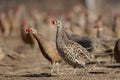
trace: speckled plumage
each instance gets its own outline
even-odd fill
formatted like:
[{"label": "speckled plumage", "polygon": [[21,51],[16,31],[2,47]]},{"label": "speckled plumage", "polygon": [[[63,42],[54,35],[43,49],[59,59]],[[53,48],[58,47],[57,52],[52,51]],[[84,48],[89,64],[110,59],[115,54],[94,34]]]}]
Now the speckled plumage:
[{"label": "speckled plumage", "polygon": [[83,47],[79,44],[78,43],[68,39],[66,35],[65,36],[64,27],[63,28],[62,23],[58,20],[53,22],[55,23],[54,24],[57,28],[56,40],[56,44],[58,51],[60,55],[64,60],[64,61],[70,65],[74,68],[84,66],[82,67],[86,68],[85,64],[86,66],[86,62],[87,63],[91,61],[93,61],[94,56],[90,53]]},{"label": "speckled plumage", "polygon": [[65,29],[65,32],[68,38],[69,39],[74,41],[78,43],[84,47],[89,51],[95,53],[99,53],[97,52],[101,53],[99,52],[104,52],[110,49],[109,46],[110,45],[108,45],[102,40],[98,38],[87,36],[82,36],[75,34],[69,30],[67,29]]}]

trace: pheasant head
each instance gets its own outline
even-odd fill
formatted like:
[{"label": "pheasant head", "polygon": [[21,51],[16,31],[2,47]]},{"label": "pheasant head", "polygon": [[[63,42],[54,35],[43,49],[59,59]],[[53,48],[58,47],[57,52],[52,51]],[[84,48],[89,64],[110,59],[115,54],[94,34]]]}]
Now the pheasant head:
[{"label": "pheasant head", "polygon": [[103,20],[102,15],[99,15],[96,21],[95,22],[94,28],[100,31],[104,30],[103,29],[102,25],[103,26],[102,18]]},{"label": "pheasant head", "polygon": [[52,24],[57,27],[62,27],[62,25],[61,21],[57,20],[52,20]]},{"label": "pheasant head", "polygon": [[36,30],[29,25],[26,29],[26,33],[28,33],[33,32],[31,33],[35,34],[38,32]]},{"label": "pheasant head", "polygon": [[26,29],[27,30],[24,32],[29,33],[31,32],[31,28],[33,28],[29,25]]},{"label": "pheasant head", "polygon": [[8,14],[13,14],[14,10],[12,8],[8,8],[7,11]]},{"label": "pheasant head", "polygon": [[99,29],[101,27],[97,24],[95,25],[94,26],[95,29]]},{"label": "pheasant head", "polygon": [[18,7],[15,9],[15,13],[19,13],[20,11],[20,7]]},{"label": "pheasant head", "polygon": [[66,21],[71,21],[71,17],[70,16],[66,16]]}]

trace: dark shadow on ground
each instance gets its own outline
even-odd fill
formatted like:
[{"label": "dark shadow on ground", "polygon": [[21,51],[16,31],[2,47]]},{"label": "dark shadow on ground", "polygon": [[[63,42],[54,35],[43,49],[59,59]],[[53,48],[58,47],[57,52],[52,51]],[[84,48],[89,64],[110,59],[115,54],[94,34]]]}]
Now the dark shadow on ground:
[{"label": "dark shadow on ground", "polygon": [[93,71],[88,73],[93,74],[107,74],[109,73],[103,72],[97,72]]},{"label": "dark shadow on ground", "polygon": [[120,65],[107,65],[103,67],[112,68],[120,68]]},{"label": "dark shadow on ground", "polygon": [[29,74],[21,75],[21,77],[56,77],[56,75],[52,75],[49,73],[41,73],[39,74],[35,73],[33,74]]}]

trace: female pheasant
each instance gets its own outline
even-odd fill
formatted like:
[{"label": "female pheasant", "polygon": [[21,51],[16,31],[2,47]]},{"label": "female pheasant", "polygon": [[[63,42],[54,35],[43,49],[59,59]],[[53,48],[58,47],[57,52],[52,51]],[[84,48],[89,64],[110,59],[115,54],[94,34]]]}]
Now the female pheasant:
[{"label": "female pheasant", "polygon": [[59,53],[59,54],[63,60],[74,68],[74,74],[76,73],[76,69],[75,68],[83,66],[85,70],[87,69],[86,64],[92,61],[94,61],[93,58],[94,60],[94,56],[90,53],[83,47],[79,44],[78,43],[68,39],[66,35],[65,36],[64,27],[62,25],[61,21],[57,20],[53,20],[52,22],[54,26],[55,25],[57,27],[56,40],[56,46]]},{"label": "female pheasant", "polygon": [[55,42],[50,41],[46,39],[43,35],[38,33],[35,29],[29,26],[26,30],[26,33],[31,33],[37,41],[39,45],[39,47],[43,56],[50,62],[51,62],[52,66],[51,73],[50,71],[51,75],[53,71],[56,65],[57,68],[57,74],[59,74],[59,64],[61,61],[62,60],[58,53],[57,49],[56,48]]}]

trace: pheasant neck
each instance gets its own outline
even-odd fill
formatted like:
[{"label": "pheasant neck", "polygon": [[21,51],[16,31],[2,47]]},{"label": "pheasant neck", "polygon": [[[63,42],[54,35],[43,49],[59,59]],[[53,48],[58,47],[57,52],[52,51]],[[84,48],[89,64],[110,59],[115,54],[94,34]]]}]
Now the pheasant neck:
[{"label": "pheasant neck", "polygon": [[114,29],[115,33],[118,28],[120,24],[120,19],[117,15],[116,17]]},{"label": "pheasant neck", "polygon": [[113,32],[115,32],[115,30],[117,22],[117,16],[114,16],[114,20],[112,28]]},{"label": "pheasant neck", "polygon": [[41,35],[37,33],[35,34],[33,34],[33,35],[37,41],[40,49],[44,57],[52,63],[52,60],[48,55],[45,49],[44,45],[46,41],[47,40],[43,39],[42,35]]},{"label": "pheasant neck", "polygon": [[25,35],[25,28],[26,26],[25,25],[21,25],[21,34],[23,34],[24,33]]},{"label": "pheasant neck", "polygon": [[97,38],[101,37],[100,36],[100,32],[97,28]]},{"label": "pheasant neck", "polygon": [[39,45],[40,49],[42,49],[43,48],[44,50],[44,44],[46,44],[46,40],[41,34],[35,33],[37,34],[33,34],[33,35],[37,41]]},{"label": "pheasant neck", "polygon": [[59,27],[58,25],[57,29],[56,40],[56,44],[58,45],[64,42],[65,39],[67,39],[67,36],[65,35],[63,27]]}]

